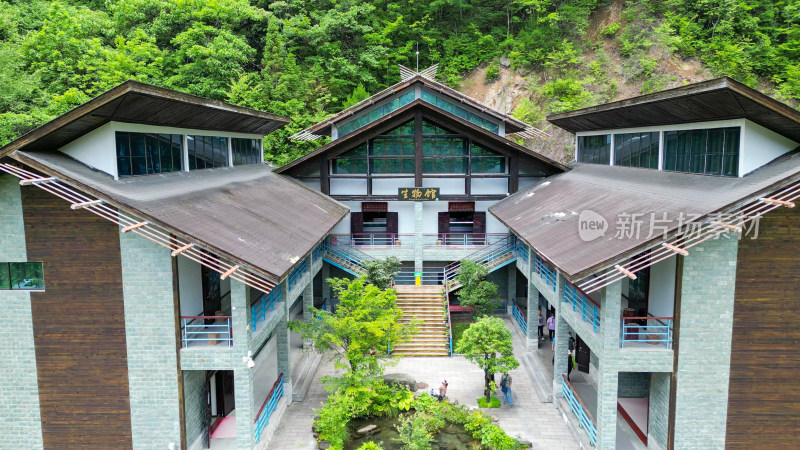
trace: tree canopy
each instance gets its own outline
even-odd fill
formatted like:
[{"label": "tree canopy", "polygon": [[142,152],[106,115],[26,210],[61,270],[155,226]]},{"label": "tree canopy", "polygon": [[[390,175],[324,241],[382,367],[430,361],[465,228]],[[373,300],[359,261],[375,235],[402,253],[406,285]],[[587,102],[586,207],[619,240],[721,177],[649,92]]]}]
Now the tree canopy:
[{"label": "tree canopy", "polygon": [[464,332],[456,347],[455,352],[464,354],[465,358],[478,366],[484,371],[485,389],[484,395],[488,404],[491,394],[490,383],[494,374],[500,372],[506,372],[519,366],[519,362],[514,358],[511,333],[501,318],[485,316],[469,326]]},{"label": "tree canopy", "polygon": [[477,315],[484,315],[489,314],[497,307],[498,303],[495,299],[498,292],[498,286],[495,284],[486,280],[488,274],[488,270],[482,266],[474,262],[467,260],[462,260],[455,279],[455,280],[463,286],[455,293],[459,299],[462,306],[474,307]]}]

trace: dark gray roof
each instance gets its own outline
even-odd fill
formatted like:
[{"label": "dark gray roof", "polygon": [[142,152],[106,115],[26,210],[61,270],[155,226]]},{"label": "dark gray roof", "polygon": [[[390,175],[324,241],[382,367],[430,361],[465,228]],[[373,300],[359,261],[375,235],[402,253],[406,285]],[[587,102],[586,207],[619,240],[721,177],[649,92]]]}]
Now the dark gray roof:
[{"label": "dark gray roof", "polygon": [[219,254],[263,272],[277,281],[285,276],[301,257],[309,253],[349,211],[347,207],[292,179],[273,173],[267,165],[261,164],[126,178],[116,181],[111,176],[93,169],[59,152],[23,152],[17,151],[10,156],[41,171],[59,178],[73,186],[167,229],[177,235],[198,243]]},{"label": "dark gray roof", "polygon": [[126,81],[19,138],[0,149],[0,157],[14,150],[49,150],[58,148],[92,130],[111,121],[204,130],[236,132],[266,135],[288,123],[289,119],[276,115],[179,92],[135,81]]},{"label": "dark gray roof", "polygon": [[800,143],[800,112],[760,92],[750,88],[729,78],[725,77],[684,86],[659,92],[569,112],[548,116],[548,121],[570,132],[580,132],[687,123],[742,118],[747,119]]},{"label": "dark gray roof", "polygon": [[[710,176],[591,164],[577,164],[572,171],[552,177],[543,183],[513,195],[491,207],[489,211],[531,246],[540,255],[551,262],[573,280],[578,280],[613,262],[635,255],[662,239],[663,234],[658,227],[654,236],[648,237],[651,226],[668,225],[670,235],[677,230],[681,212],[688,220],[695,213],[700,219],[748,202],[800,178],[800,153],[795,152],[790,155],[780,158],[742,178]],[[604,236],[587,242],[579,238],[578,223],[580,214],[587,210],[598,213],[607,221],[608,227]],[[641,231],[638,238],[616,239],[620,215],[641,213]],[[651,212],[659,221],[666,212],[668,222],[651,222]]]}]

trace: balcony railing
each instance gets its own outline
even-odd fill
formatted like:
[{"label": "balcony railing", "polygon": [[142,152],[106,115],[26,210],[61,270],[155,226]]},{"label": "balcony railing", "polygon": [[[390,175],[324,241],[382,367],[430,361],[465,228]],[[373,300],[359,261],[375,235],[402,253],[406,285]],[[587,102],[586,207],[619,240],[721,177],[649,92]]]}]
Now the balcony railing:
[{"label": "balcony railing", "polygon": [[324,243],[321,243],[316,246],[312,252],[312,262],[316,262],[322,255],[322,254]]},{"label": "balcony railing", "polygon": [[307,259],[303,259],[303,261],[294,269],[290,273],[288,279],[288,289],[291,290],[298,282],[302,277],[304,273],[308,270],[307,263]]},{"label": "balcony railing", "polygon": [[563,301],[572,305],[573,312],[577,312],[583,321],[589,323],[595,333],[599,332],[600,320],[599,306],[586,295],[570,283],[566,282],[565,285]]},{"label": "balcony railing", "polygon": [[469,233],[440,233],[436,234],[423,234],[423,248],[430,248],[459,249],[475,249],[495,244],[507,238],[509,234],[503,233],[483,233],[479,234]]},{"label": "balcony railing", "polygon": [[330,235],[331,245],[344,246],[353,246],[361,250],[380,250],[406,248],[413,248],[414,244],[414,234],[382,233],[365,233],[363,234],[341,235]]},{"label": "balcony railing", "polygon": [[251,305],[251,327],[253,331],[255,331],[258,323],[266,319],[267,313],[269,311],[274,311],[276,304],[280,302],[281,296],[280,287],[276,286],[268,293],[261,296],[257,302]]},{"label": "balcony railing", "polygon": [[181,316],[182,328],[182,347],[186,347],[204,345],[212,346],[222,344],[229,347],[233,345],[232,334],[232,316]]},{"label": "balcony railing", "polygon": [[542,279],[546,284],[546,285],[551,286],[554,292],[556,291],[556,279],[557,281],[556,271],[538,255],[534,255],[534,270]]},{"label": "balcony railing", "polygon": [[525,317],[517,306],[516,303],[512,303],[512,309],[513,315],[517,323],[520,327],[525,335],[527,336],[528,331],[527,330],[527,321]]},{"label": "balcony railing", "polygon": [[[440,285],[443,283],[444,275],[444,267],[425,267],[421,273],[421,284],[426,285]],[[397,273],[394,279],[395,284],[406,285],[412,285],[416,283],[416,276],[417,272],[413,270],[402,270]]]},{"label": "balcony railing", "polygon": [[271,415],[277,408],[277,404],[279,400],[283,395],[283,372],[278,377],[267,397],[261,407],[255,419],[255,439],[256,443],[260,442],[260,438],[263,431],[269,423],[269,419]]},{"label": "balcony railing", "polygon": [[578,419],[580,426],[586,430],[591,446],[597,446],[597,430],[596,423],[591,414],[581,400],[563,373],[562,374],[562,395],[569,405],[570,411],[574,413]]},{"label": "balcony railing", "polygon": [[[656,317],[648,316],[646,317],[622,317],[622,336],[620,344],[620,348],[633,348],[637,347],[636,343],[663,346],[668,349],[671,348],[672,338],[672,329],[673,317]],[[638,348],[643,348],[639,344]]]},{"label": "balcony railing", "polygon": [[[413,249],[415,242],[415,234],[377,233],[365,233],[363,234],[341,235],[331,235],[331,244],[339,246],[351,246],[363,250],[370,250]],[[495,244],[509,238],[507,233],[439,233],[435,234],[423,234],[422,248],[433,248],[457,250],[462,249],[477,249]]]}]

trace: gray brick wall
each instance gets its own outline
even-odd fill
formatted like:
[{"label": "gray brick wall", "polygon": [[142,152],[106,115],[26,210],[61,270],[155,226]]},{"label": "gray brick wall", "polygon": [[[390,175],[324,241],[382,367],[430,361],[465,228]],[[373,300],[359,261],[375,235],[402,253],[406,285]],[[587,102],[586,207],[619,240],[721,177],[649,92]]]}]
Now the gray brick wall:
[{"label": "gray brick wall", "polygon": [[676,375],[674,448],[725,448],[725,440],[735,282],[738,242],[734,237],[707,241],[691,249],[688,256],[684,257],[678,337],[678,362]]},{"label": "gray brick wall", "polygon": [[121,256],[130,397],[133,448],[140,449],[167,448],[170,443],[180,446],[181,431],[176,346],[172,270],[172,260],[168,250],[133,233],[120,234],[120,248]]},{"label": "gray brick wall", "polygon": [[640,372],[620,372],[618,378],[618,398],[643,398],[648,397],[650,389],[650,373]]},{"label": "gray brick wall", "polygon": [[[30,294],[26,291],[10,291],[0,290],[0,303],[4,311],[0,316],[0,327],[5,333],[3,345],[0,346],[0,396],[3,400],[0,404],[0,449],[38,449],[43,447],[39,404],[38,381],[30,301]],[[6,175],[0,175],[0,262],[22,262],[27,261],[25,237],[20,190],[17,178]]]},{"label": "gray brick wall", "polygon": [[183,371],[183,385],[185,424],[186,430],[187,447],[191,450],[202,448],[202,434],[206,427],[205,420],[206,396],[205,371]]},{"label": "gray brick wall", "polygon": [[649,403],[648,444],[650,448],[667,448],[668,426],[670,387],[671,373],[651,373],[651,379],[650,396]]}]

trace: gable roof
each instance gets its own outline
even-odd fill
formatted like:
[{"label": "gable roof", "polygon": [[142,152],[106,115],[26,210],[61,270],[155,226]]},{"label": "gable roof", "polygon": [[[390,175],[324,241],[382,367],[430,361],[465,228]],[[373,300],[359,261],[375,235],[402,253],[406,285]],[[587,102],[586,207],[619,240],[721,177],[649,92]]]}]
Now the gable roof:
[{"label": "gable roof", "polygon": [[119,85],[24,135],[0,149],[0,157],[17,149],[34,150],[50,150],[58,148],[88,132],[111,121],[214,131],[224,131],[266,135],[288,123],[290,119],[269,113],[233,105],[135,81],[129,80]]},{"label": "gable roof", "polygon": [[387,131],[414,117],[414,111],[419,110],[444,120],[447,127],[453,128],[457,131],[470,131],[473,136],[480,136],[479,139],[510,152],[519,152],[553,167],[554,173],[567,170],[566,166],[518,144],[510,140],[490,132],[464,119],[420,99],[416,99],[410,103],[376,120],[362,128],[341,138],[334,140],[312,152],[294,160],[274,170],[278,173],[283,173],[299,165],[330,152],[343,151],[361,143],[377,134]]},{"label": "gable roof", "polygon": [[605,130],[745,118],[797,142],[800,142],[800,112],[760,92],[735,81],[727,77],[723,77],[637,97],[549,116],[546,120],[572,133]]},{"label": "gable roof", "polygon": [[115,180],[109,175],[92,169],[60,152],[33,152],[15,151],[11,157],[69,185],[167,230],[175,235],[197,243],[213,252],[265,274],[275,282],[285,277],[301,258],[312,250],[349,211],[346,206],[295,180],[273,173],[268,166],[260,164],[153,175]]},{"label": "gable roof", "polygon": [[[781,157],[742,178],[713,176],[594,164],[577,163],[574,169],[533,187],[515,194],[490,207],[489,211],[544,258],[552,263],[573,280],[581,279],[613,263],[633,256],[663,240],[662,230],[657,228],[654,236],[649,234],[650,226],[666,225],[669,236],[678,231],[681,215],[696,222],[713,215],[750,202],[767,193],[800,179],[800,152],[796,151],[789,155]],[[609,225],[603,236],[589,241],[582,240],[579,231],[581,213],[588,210],[599,214]],[[641,228],[638,234],[618,239],[616,233],[621,218],[640,213]],[[656,222],[664,218],[668,222]]]},{"label": "gable roof", "polygon": [[521,133],[522,137],[548,136],[548,134],[534,127],[511,116],[489,107],[450,87],[429,78],[422,73],[415,73],[414,75],[399,82],[345,109],[323,121],[313,125],[295,134],[293,138],[301,140],[311,140],[323,136],[331,136],[331,125],[345,120],[358,114],[364,110],[416,84],[420,84],[434,91],[447,95],[464,104],[505,123],[505,134]]}]

